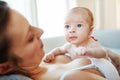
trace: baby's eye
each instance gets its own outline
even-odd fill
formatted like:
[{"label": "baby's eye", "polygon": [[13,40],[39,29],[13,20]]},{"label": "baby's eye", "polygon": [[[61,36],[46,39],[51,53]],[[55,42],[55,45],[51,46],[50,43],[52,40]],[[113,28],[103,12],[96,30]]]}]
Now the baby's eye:
[{"label": "baby's eye", "polygon": [[82,25],[83,24],[78,24],[77,27],[81,27]]},{"label": "baby's eye", "polygon": [[69,25],[65,25],[65,28],[68,29],[71,27]]}]

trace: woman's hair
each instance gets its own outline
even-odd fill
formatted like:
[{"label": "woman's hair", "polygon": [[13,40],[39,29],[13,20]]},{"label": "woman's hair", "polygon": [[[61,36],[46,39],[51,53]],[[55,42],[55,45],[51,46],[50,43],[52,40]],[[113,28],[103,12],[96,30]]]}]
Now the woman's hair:
[{"label": "woman's hair", "polygon": [[8,3],[6,3],[2,1],[0,1],[0,63],[4,63],[4,62],[8,61],[8,57],[10,44],[10,41],[7,36],[5,32],[10,16],[9,13],[9,8],[7,4]]},{"label": "woman's hair", "polygon": [[9,23],[10,17],[10,9],[7,3],[3,1],[0,1],[0,65],[2,65],[6,63],[8,63],[14,67],[14,70],[12,70],[3,74],[4,73],[0,73],[0,75],[2,75],[14,73],[18,73],[23,74],[28,76],[28,75],[27,71],[24,70],[19,67],[18,68],[18,63],[21,61],[20,58],[10,51],[12,44],[12,40],[7,34],[6,30]]}]

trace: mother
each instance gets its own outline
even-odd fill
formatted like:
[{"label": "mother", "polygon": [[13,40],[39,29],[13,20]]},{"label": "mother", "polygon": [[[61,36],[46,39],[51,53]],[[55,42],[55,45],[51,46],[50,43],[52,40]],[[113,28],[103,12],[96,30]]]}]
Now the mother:
[{"label": "mother", "polygon": [[[7,3],[3,1],[0,1],[0,73],[1,75],[10,74],[14,74],[12,73],[18,74],[22,74],[28,76],[34,80],[59,80],[62,75],[63,74],[68,71],[72,69],[77,68],[87,64],[80,64],[81,62],[84,63],[83,59],[77,59],[73,61],[70,62],[70,59],[65,56],[58,56],[53,64],[51,64],[43,63],[42,60],[44,56],[43,44],[40,38],[43,33],[43,29],[39,29],[29,24],[29,23],[25,18],[25,17],[20,14],[16,11],[8,7]],[[71,77],[75,79],[73,80],[107,80],[103,77],[98,75],[91,72],[88,72],[84,70],[80,70],[82,71],[77,71],[74,73],[79,73],[79,76],[73,76]],[[62,60],[67,59],[66,62],[62,63],[61,58]],[[67,75],[65,80],[70,80],[68,78]],[[63,64],[66,63],[68,64]]]}]

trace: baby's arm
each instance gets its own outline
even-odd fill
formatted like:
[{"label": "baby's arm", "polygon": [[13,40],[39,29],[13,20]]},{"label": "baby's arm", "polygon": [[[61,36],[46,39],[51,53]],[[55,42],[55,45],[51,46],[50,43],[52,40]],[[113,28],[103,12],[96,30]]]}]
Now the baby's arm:
[{"label": "baby's arm", "polygon": [[66,44],[60,47],[58,47],[54,49],[47,54],[46,55],[44,59],[45,62],[52,62],[55,58],[55,56],[59,55],[63,55],[68,52],[67,51],[69,45],[67,44]]},{"label": "baby's arm", "polygon": [[98,46],[91,48],[87,48],[86,51],[85,55],[97,58],[104,58],[108,57],[108,55],[106,49],[101,46],[97,47]]},{"label": "baby's arm", "polygon": [[96,46],[92,47],[94,46],[90,47],[79,47],[75,49],[76,55],[79,56],[88,56],[98,58],[105,58],[109,55],[107,55],[107,51],[101,46],[100,45],[98,46],[99,45]]}]

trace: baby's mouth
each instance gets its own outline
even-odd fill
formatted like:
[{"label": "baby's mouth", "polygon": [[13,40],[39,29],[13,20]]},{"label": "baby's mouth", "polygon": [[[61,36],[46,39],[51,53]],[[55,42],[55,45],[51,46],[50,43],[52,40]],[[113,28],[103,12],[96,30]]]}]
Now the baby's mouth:
[{"label": "baby's mouth", "polygon": [[76,39],[78,38],[75,36],[70,36],[69,39],[73,39],[71,40]]}]

